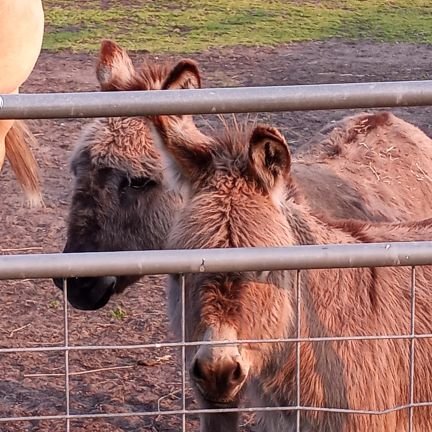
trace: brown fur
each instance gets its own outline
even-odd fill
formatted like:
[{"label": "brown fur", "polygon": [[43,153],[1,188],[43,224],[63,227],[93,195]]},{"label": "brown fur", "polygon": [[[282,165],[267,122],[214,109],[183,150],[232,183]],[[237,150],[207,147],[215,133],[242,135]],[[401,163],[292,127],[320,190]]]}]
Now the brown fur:
[{"label": "brown fur", "polygon": [[[324,205],[323,212],[332,214],[331,208],[338,207],[340,201],[353,202],[353,190],[359,196],[365,211],[372,216],[372,220],[404,220],[414,218],[426,218],[431,214],[430,201],[427,197],[431,195],[432,177],[432,140],[416,127],[387,112],[372,114],[365,113],[346,118],[334,125],[331,129],[327,128],[297,153],[293,170],[293,175],[306,196],[310,197],[310,204],[319,211],[319,207],[314,205],[314,199],[320,200],[320,205]],[[314,175],[325,176],[325,180],[310,187],[311,179]],[[355,217],[348,209],[338,217]],[[324,195],[327,200],[321,200]]]},{"label": "brown fur", "polygon": [[141,118],[135,117],[133,118],[116,118],[98,119],[91,123],[86,129],[80,146],[77,147],[76,153],[88,148],[93,165],[100,167],[110,167],[122,170],[130,174],[131,177],[138,177],[146,173],[156,173],[156,178],[162,181],[162,167],[159,154],[153,146],[148,144],[150,133],[148,122]]},{"label": "brown fur", "polygon": [[[72,167],[76,179],[69,215],[68,236],[65,252],[128,250],[162,248],[174,216],[183,206],[182,192],[187,194],[190,183],[184,182],[183,176],[196,168],[196,175],[206,182],[206,170],[211,160],[205,150],[211,140],[198,130],[190,116],[173,116],[174,122],[164,138],[180,137],[186,144],[189,140],[195,160],[191,164],[187,149],[175,159],[161,155],[151,133],[151,123],[144,117],[99,119],[94,121],[86,128],[73,156]],[[367,221],[394,221],[429,217],[432,207],[432,185],[429,177],[432,170],[432,141],[417,128],[386,112],[373,114],[364,113],[349,117],[322,130],[311,143],[300,148],[286,164],[292,167],[289,175],[284,178],[288,190],[277,184],[279,193],[287,193],[296,204],[307,203],[314,212],[337,218],[349,218]],[[174,64],[145,62],[136,69],[126,52],[112,41],[103,41],[96,71],[101,89],[106,91],[198,88],[202,82],[196,63],[185,58]],[[228,134],[226,138],[229,142],[223,149],[224,158],[231,160],[239,150],[242,132],[239,127],[237,132]],[[71,292],[75,289],[84,299],[87,295],[89,279],[74,279],[68,287]],[[115,292],[120,292],[137,278],[116,278]],[[313,236],[303,229],[304,235],[309,235],[309,244],[314,242]],[[180,183],[187,186],[179,194],[178,187]],[[134,187],[140,182],[150,187]],[[273,194],[276,203],[281,194]],[[102,282],[95,277],[92,283]],[[100,289],[104,290],[107,284],[101,284]],[[251,176],[255,168],[249,168]]]},{"label": "brown fur", "polygon": [[34,157],[31,150],[31,146],[35,146],[36,140],[26,124],[21,121],[15,121],[6,136],[5,141],[5,154],[17,179],[22,187],[25,194],[31,206],[36,206],[41,204],[42,200],[37,162]]},{"label": "brown fur", "polygon": [[[205,166],[195,161],[193,137],[179,134],[179,120],[173,117],[160,116],[156,120],[161,148],[180,170],[188,191],[183,209],[179,212],[169,235],[167,249],[275,246],[311,244],[379,242],[397,240],[415,241],[432,240],[432,219],[408,223],[365,223],[357,221],[334,221],[316,214],[298,188],[287,167],[288,148],[282,136],[267,126],[238,129],[227,135],[209,137],[206,144],[198,140],[198,160],[207,159]],[[410,268],[399,267],[315,270],[301,273],[301,337],[313,337],[409,334],[410,330]],[[406,404],[409,400],[409,356],[410,344],[408,340],[365,340],[337,342],[305,342],[300,345],[301,406],[367,410],[383,410]],[[206,340],[279,338],[294,337],[296,330],[296,272],[269,272],[268,277],[250,274],[194,274],[186,276],[186,340]],[[223,347],[202,346],[188,352],[192,378],[200,405],[205,408],[240,405],[243,391],[248,391],[253,404],[260,406],[288,406],[295,403],[295,345],[281,344],[233,344]],[[301,414],[302,431],[326,432],[389,431],[408,431],[408,409],[377,416],[307,411]],[[427,338],[416,342],[414,402],[432,401],[432,344]],[[432,329],[430,318],[432,265],[416,269],[416,333],[430,333]],[[258,413],[260,431],[294,431],[296,419],[291,413]],[[208,432],[237,430],[235,413],[216,416],[203,414],[201,431]],[[169,288],[169,312],[173,331],[179,336],[181,307],[178,281],[172,278]],[[414,430],[427,431],[432,430],[432,408],[415,408],[414,413]],[[232,361],[240,368],[233,376]],[[239,381],[240,371],[249,378]]]}]

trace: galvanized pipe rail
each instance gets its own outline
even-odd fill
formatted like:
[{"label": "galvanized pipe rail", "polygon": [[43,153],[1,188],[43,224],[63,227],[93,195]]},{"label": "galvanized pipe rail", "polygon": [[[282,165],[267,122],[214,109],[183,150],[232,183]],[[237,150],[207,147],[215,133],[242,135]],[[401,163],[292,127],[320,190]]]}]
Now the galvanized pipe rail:
[{"label": "galvanized pipe rail", "polygon": [[101,252],[60,254],[6,255],[0,256],[0,279],[14,279],[89,276],[162,274],[169,273],[226,272],[335,268],[399,266],[432,265],[432,240],[422,242],[406,242],[299,246],[268,248],[249,248],[186,250],[181,251],[167,250],[124,252]]},{"label": "galvanized pipe rail", "polygon": [[307,85],[201,89],[191,90],[107,92],[59,93],[0,95],[0,119],[9,118],[18,119],[39,118],[71,118],[167,114],[198,114],[266,112],[387,107],[432,105],[432,79],[422,81],[403,81]]}]

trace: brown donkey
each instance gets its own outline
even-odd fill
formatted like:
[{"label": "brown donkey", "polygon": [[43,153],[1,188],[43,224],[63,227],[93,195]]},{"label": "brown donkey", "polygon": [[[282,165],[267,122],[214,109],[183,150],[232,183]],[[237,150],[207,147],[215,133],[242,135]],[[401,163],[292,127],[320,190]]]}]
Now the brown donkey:
[{"label": "brown donkey", "polygon": [[[180,249],[258,247],[343,243],[361,243],[397,240],[432,240],[432,219],[420,223],[370,225],[363,222],[333,222],[318,215],[302,196],[291,170],[291,156],[285,139],[277,129],[262,124],[251,128],[235,126],[218,136],[206,137],[183,133],[182,118],[161,116],[156,118],[156,139],[169,162],[171,173],[184,193],[185,204],[178,213],[168,237],[167,249]],[[304,342],[300,344],[300,404],[308,407],[367,410],[384,410],[408,404],[410,340],[388,340],[371,340]],[[191,274],[186,276],[186,337],[188,341],[219,341],[294,337],[296,333],[296,271],[273,271],[221,274]],[[301,337],[358,336],[410,334],[410,268],[362,268],[318,270],[301,272]],[[296,353],[294,343],[214,345],[203,344],[197,349],[190,349],[187,354],[191,380],[202,408],[231,408],[239,406],[246,391],[252,406],[288,407],[296,404]],[[377,416],[316,411],[301,412],[301,432],[408,431],[408,410],[404,409]],[[414,402],[432,401],[432,347],[429,339],[416,341]],[[417,269],[416,333],[431,333],[430,313],[432,306],[432,266]],[[291,411],[259,413],[259,431],[296,431],[296,414]],[[202,415],[201,430],[207,432],[237,431],[238,413]],[[171,276],[168,289],[169,312],[172,329],[179,337],[181,309],[179,279]],[[432,409],[417,407],[414,411],[414,431],[432,431]]]},{"label": "brown donkey", "polygon": [[[292,165],[292,175],[301,194],[297,194],[297,199],[305,199],[314,210],[334,217],[376,221],[424,218],[431,214],[432,190],[432,140],[417,128],[390,114],[385,112],[376,114],[361,114],[346,118],[326,129],[315,138],[314,143],[297,152]],[[105,251],[159,249],[164,247],[164,242],[173,217],[182,205],[181,195],[163,186],[163,163],[150,135],[148,119],[137,118],[112,118],[93,121],[86,130],[74,153],[72,164],[75,183],[69,215],[65,252]],[[97,69],[100,86],[103,91],[192,88],[200,87],[200,76],[195,64],[188,60],[180,61],[177,65],[146,63],[136,70],[128,54],[111,40],[102,43]],[[84,309],[96,309],[105,305],[113,293],[118,293],[137,279],[111,275],[103,278],[77,278],[69,280],[69,298],[73,306]],[[186,117],[188,130],[194,134],[198,133],[190,117]],[[57,286],[62,287],[61,281],[56,280]]]}]

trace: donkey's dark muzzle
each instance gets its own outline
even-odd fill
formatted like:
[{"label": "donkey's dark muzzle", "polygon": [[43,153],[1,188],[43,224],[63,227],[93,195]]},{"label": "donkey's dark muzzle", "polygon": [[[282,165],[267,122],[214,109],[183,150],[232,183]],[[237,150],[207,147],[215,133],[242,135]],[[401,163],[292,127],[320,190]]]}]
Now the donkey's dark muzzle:
[{"label": "donkey's dark muzzle", "polygon": [[67,285],[67,298],[69,302],[74,308],[82,310],[96,310],[105,306],[108,302],[115,291],[116,281],[117,281],[116,277],[110,276],[105,277],[91,277],[71,278],[65,279],[57,278],[53,279],[54,284],[60,289],[63,290],[66,283]]}]

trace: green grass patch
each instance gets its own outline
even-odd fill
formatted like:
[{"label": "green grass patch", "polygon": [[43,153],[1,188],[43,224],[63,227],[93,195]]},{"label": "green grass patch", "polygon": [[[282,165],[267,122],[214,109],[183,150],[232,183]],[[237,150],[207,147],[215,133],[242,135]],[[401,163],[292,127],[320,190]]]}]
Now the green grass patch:
[{"label": "green grass patch", "polygon": [[259,46],[272,45],[297,41],[322,40],[330,38],[361,39],[394,42],[432,43],[432,2],[428,0],[363,0],[305,1],[269,0],[265,1],[249,0],[182,0],[174,2],[169,0],[153,1],[123,0],[112,1],[104,0],[87,0],[83,2],[67,0],[44,0],[47,27],[43,48],[51,50],[70,49],[74,51],[92,51],[98,49],[101,38],[111,38],[130,50],[147,50],[153,52],[192,52],[214,47],[241,45]]},{"label": "green grass patch", "polygon": [[118,305],[115,309],[111,310],[111,314],[110,312],[111,318],[118,320],[124,320],[127,316],[127,315],[126,311],[119,306]]}]

